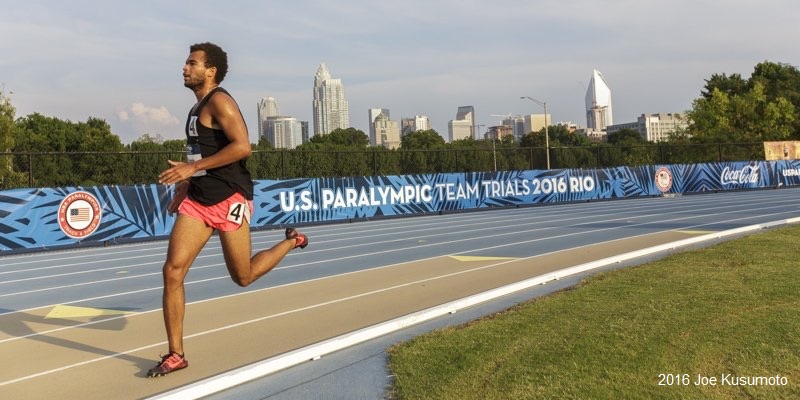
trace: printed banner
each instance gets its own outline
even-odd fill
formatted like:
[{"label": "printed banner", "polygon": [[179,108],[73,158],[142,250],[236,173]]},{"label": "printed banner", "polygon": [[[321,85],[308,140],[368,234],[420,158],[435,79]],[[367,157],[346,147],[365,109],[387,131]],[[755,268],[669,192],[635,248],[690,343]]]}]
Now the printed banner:
[{"label": "printed banner", "polygon": [[[712,191],[752,189],[800,185],[800,160],[780,160],[776,161],[741,162],[585,169],[509,171],[492,173],[465,173],[281,180],[262,180],[255,183],[252,229],[278,228],[282,226],[455,211],[459,210],[610,199]],[[0,192],[0,254],[15,251],[110,243],[167,237],[176,218],[165,212],[174,187],[154,184],[120,187],[20,189]]]},{"label": "printed banner", "polygon": [[782,141],[780,142],[764,142],[765,158],[767,160],[798,160],[800,153],[800,141]]}]

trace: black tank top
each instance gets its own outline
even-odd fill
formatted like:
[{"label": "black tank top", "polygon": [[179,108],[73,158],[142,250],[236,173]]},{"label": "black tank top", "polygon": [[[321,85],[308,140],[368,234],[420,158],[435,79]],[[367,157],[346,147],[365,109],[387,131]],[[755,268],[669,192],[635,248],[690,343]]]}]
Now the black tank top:
[{"label": "black tank top", "polygon": [[[246,158],[230,164],[206,170],[205,174],[199,173],[191,178],[188,193],[192,199],[204,205],[210,206],[219,203],[237,192],[241,193],[248,200],[253,200],[253,183],[249,172],[246,167]],[[203,157],[208,157],[216,153],[231,142],[222,130],[206,127],[199,123],[198,118],[203,108],[215,93],[220,92],[230,95],[224,89],[217,87],[211,91],[194,107],[190,111],[188,116],[185,130],[187,138],[187,146],[193,146],[195,154],[199,149],[199,154]]]}]

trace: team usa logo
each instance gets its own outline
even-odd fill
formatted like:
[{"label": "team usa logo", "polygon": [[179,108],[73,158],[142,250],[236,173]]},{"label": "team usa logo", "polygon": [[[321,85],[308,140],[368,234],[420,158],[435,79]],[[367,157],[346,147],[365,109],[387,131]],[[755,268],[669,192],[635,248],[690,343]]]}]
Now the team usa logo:
[{"label": "team usa logo", "polygon": [[666,193],[671,189],[673,182],[673,178],[671,172],[665,167],[661,167],[656,171],[655,178],[655,183],[657,187],[662,193]]},{"label": "team usa logo", "polygon": [[102,209],[96,197],[87,192],[79,191],[70,194],[63,199],[60,204],[58,210],[58,219],[61,230],[69,237],[75,239],[82,239],[92,234],[99,226],[101,219]]}]

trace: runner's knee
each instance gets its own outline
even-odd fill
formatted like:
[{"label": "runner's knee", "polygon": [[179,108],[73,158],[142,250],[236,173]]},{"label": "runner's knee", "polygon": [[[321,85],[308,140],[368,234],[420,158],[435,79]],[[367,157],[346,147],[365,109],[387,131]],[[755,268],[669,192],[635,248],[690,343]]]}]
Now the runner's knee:
[{"label": "runner's knee", "polygon": [[186,274],[187,268],[169,263],[165,263],[162,271],[165,284],[169,285],[172,284],[182,284]]},{"label": "runner's knee", "polygon": [[237,275],[232,274],[231,277],[234,283],[241,287],[246,287],[250,285],[253,281],[249,276],[245,277]]}]

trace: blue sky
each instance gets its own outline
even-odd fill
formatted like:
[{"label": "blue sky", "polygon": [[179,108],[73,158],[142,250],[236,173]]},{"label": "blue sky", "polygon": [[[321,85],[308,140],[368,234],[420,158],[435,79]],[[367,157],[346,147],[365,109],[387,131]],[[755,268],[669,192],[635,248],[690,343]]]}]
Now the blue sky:
[{"label": "blue sky", "polygon": [[584,96],[593,69],[601,70],[611,89],[615,123],[632,122],[641,113],[676,112],[688,110],[709,77],[715,73],[739,73],[748,78],[756,64],[765,60],[800,65],[800,52],[794,42],[800,33],[800,3],[792,0],[730,1],[541,0],[513,1],[444,0],[366,1],[180,1],[0,1],[0,82],[21,117],[35,112],[76,122],[92,117],[105,119],[126,144],[146,133],[169,139],[183,138],[184,118],[195,97],[182,84],[181,69],[191,43],[210,41],[220,45],[229,53],[230,73],[223,84],[237,99],[250,129],[251,142],[257,141],[256,104],[264,96],[276,97],[282,113],[310,121],[313,78],[319,63],[325,62],[334,78],[342,79],[350,106],[350,125],[367,132],[367,110],[372,107],[389,108],[393,120],[420,114],[429,115],[434,130],[446,137],[448,120],[453,119],[459,106],[474,105],[479,125],[497,125],[501,118],[490,115],[541,113],[541,108],[519,96],[529,96],[547,102],[553,121],[571,121],[585,127]]}]

